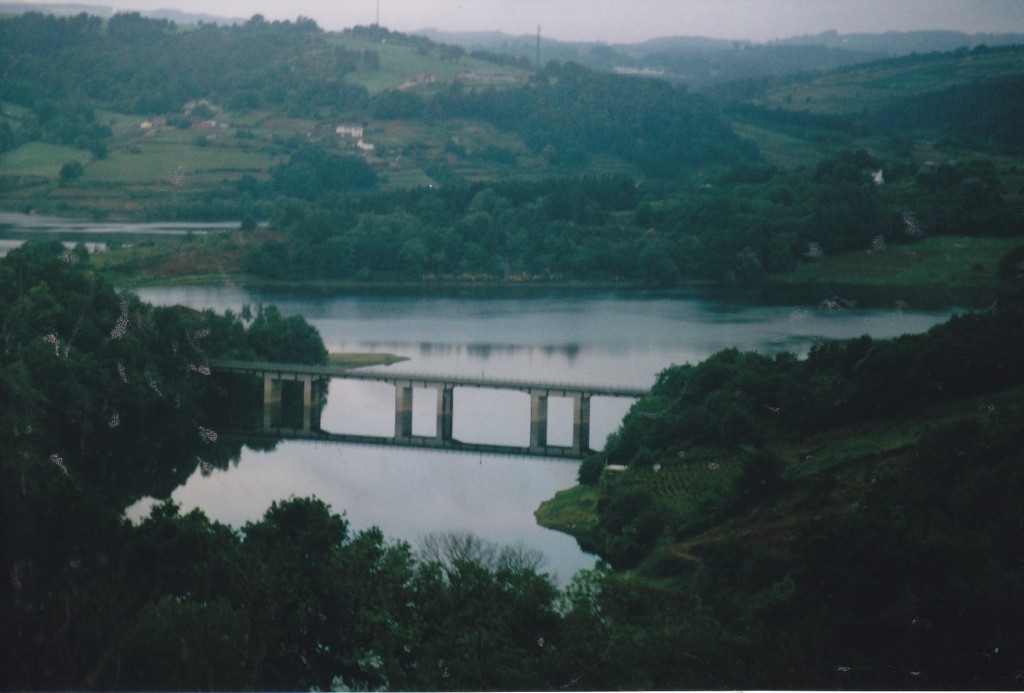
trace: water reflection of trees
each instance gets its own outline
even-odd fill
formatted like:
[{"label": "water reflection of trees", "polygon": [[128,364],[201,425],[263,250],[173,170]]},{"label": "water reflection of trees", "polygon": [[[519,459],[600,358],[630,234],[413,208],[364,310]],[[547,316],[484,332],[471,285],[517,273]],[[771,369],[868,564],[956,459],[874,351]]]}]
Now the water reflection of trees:
[{"label": "water reflection of trees", "polygon": [[463,344],[451,344],[432,342],[421,342],[418,347],[420,356],[424,358],[435,357],[460,357],[464,355],[483,360],[487,360],[493,356],[517,356],[523,354],[530,355],[539,352],[549,357],[561,355],[565,357],[568,362],[573,362],[582,350],[581,345],[577,344],[530,346],[511,344],[477,343]]}]

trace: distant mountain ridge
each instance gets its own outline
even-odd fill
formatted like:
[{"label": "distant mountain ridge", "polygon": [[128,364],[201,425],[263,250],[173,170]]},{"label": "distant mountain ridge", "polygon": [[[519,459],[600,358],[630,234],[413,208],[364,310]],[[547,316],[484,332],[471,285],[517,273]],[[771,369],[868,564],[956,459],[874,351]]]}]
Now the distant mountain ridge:
[{"label": "distant mountain ridge", "polygon": [[953,31],[935,31],[887,32],[877,34],[863,33],[841,34],[833,30],[816,34],[789,38],[771,42],[768,45],[820,45],[837,48],[885,53],[891,56],[905,55],[916,52],[921,53],[949,51],[964,47],[973,48],[980,45],[997,46],[1024,44],[1024,33],[981,33],[969,34]]},{"label": "distant mountain ridge", "polygon": [[[778,76],[800,72],[826,71],[850,65],[916,53],[940,52],[983,45],[996,46],[1024,44],[1024,34],[970,34],[952,31],[887,32],[882,34],[842,34],[831,31],[763,43],[692,36],[663,37],[632,44],[612,44],[601,42],[566,42],[541,36],[539,56],[541,63],[552,61],[575,62],[595,70],[626,72],[658,77],[699,89],[739,79]],[[414,33],[436,42],[457,45],[467,50],[509,54],[516,58],[537,61],[537,35],[510,35],[499,32],[449,32],[426,28]]]},{"label": "distant mountain ridge", "polygon": [[[84,13],[103,18],[108,18],[119,12],[125,12],[130,10],[116,9],[110,6],[75,3],[36,4],[22,3],[0,3],[0,14],[20,14],[28,12],[37,12],[59,16],[72,16]],[[247,18],[229,18],[203,13],[192,13],[171,9],[159,9],[147,11],[140,10],[139,14],[144,17],[156,19],[166,19],[182,25],[203,23],[223,25],[243,24]]]},{"label": "distant mountain ridge", "polygon": [[[733,50],[759,46],[820,46],[892,56],[921,52],[951,51],[961,47],[973,48],[979,45],[998,46],[1024,44],[1024,33],[969,33],[947,30],[842,34],[835,30],[763,42],[693,36],[665,36],[634,43],[620,43],[600,41],[563,41],[541,35],[542,46],[563,50],[573,46],[581,54],[596,47],[603,47],[635,56],[663,53]],[[427,28],[406,33],[427,37],[434,41],[456,45],[469,49],[492,50],[507,48],[535,50],[537,37],[533,34],[512,35],[499,31],[478,31],[456,32]]]}]

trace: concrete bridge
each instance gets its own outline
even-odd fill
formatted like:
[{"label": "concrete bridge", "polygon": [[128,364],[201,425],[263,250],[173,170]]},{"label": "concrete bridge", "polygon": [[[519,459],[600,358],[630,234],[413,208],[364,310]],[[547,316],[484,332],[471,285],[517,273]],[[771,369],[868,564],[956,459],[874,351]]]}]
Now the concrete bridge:
[{"label": "concrete bridge", "polygon": [[[650,393],[646,389],[513,380],[366,371],[340,367],[222,360],[210,360],[210,372],[247,374],[263,379],[263,424],[261,432],[286,434],[290,437],[332,440],[347,442],[508,454],[522,454],[559,457],[584,457],[590,449],[590,401],[593,396],[638,398]],[[531,399],[530,441],[528,447],[464,443],[453,438],[454,390],[459,387],[527,392]],[[393,438],[331,433],[319,429],[319,414],[326,382],[332,379],[373,381],[391,384],[395,390],[395,424]],[[553,446],[548,444],[548,397],[572,398],[573,402],[573,433],[571,446]],[[435,390],[437,399],[435,432],[433,436],[417,436],[412,433],[413,396],[416,389]],[[290,381],[302,384],[302,426],[282,427],[281,416],[283,384]]]}]

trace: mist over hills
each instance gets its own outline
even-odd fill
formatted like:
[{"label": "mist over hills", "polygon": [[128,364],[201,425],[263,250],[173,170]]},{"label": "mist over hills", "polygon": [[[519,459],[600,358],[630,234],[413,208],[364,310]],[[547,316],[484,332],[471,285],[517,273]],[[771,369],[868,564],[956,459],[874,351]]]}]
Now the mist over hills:
[{"label": "mist over hills", "polygon": [[965,47],[970,49],[980,45],[995,46],[1024,44],[1024,34],[1016,33],[980,33],[970,34],[954,31],[940,31],[886,32],[877,34],[863,33],[841,34],[834,30],[815,34],[789,38],[771,42],[769,44],[792,45],[820,45],[829,47],[872,52],[880,52],[892,57],[916,52],[923,53],[954,50]]},{"label": "mist over hills", "polygon": [[[972,48],[981,44],[993,46],[1024,44],[1024,33],[968,33],[956,31],[923,31],[843,34],[831,29],[822,33],[797,36],[760,43],[747,40],[724,39],[699,36],[665,36],[634,43],[609,43],[601,41],[568,42],[541,36],[542,46],[562,50],[573,48],[582,53],[597,47],[603,47],[634,56],[640,56],[661,53],[739,50],[756,46],[780,46],[784,45],[821,46],[883,55],[889,57],[918,52],[950,51],[961,47]],[[463,46],[468,49],[493,50],[503,48],[515,50],[536,50],[536,34],[511,35],[498,31],[453,32],[430,28],[408,33],[427,37],[434,41]]]},{"label": "mist over hills", "polygon": [[[917,52],[924,53],[985,44],[991,46],[1024,43],[1024,34],[969,34],[953,31],[890,32],[882,34],[842,34],[832,31],[762,43],[695,36],[667,36],[636,43],[574,42],[556,40],[536,35],[511,35],[498,31],[452,32],[429,28],[410,33],[440,43],[492,56],[511,56],[523,65],[552,62],[573,62],[595,70],[655,77],[697,89],[742,79],[776,77],[797,72],[821,72],[856,64]],[[32,11],[59,16],[73,16],[84,12],[107,20],[117,12],[113,7],[80,3],[64,4],[0,3],[0,14],[19,14]],[[139,12],[143,17],[169,20],[181,25],[211,24],[236,25],[244,23],[246,19],[163,9]]]},{"label": "mist over hills", "polygon": [[[963,47],[1015,45],[1024,43],[1024,34],[970,34],[952,31],[887,32],[883,34],[841,34],[830,31],[764,43],[693,36],[664,37],[631,44],[611,44],[600,42],[564,42],[540,36],[539,58],[542,64],[550,61],[575,62],[592,69],[653,76],[699,88],[739,79],[777,76],[798,72],[824,71],[855,64],[910,54],[952,50]],[[434,29],[426,29],[415,33],[437,42],[460,46],[467,50],[508,54],[520,59],[537,60],[538,46],[536,34],[513,36],[499,32],[447,32]]]},{"label": "mist over hills", "polygon": [[[0,14],[21,14],[27,12],[37,12],[57,16],[73,16],[84,13],[106,19],[118,12],[126,11],[107,6],[75,3],[34,4],[20,3],[0,3]],[[230,18],[204,13],[185,12],[173,9],[159,9],[150,11],[138,11],[141,16],[154,19],[164,19],[185,25],[204,23],[208,24],[231,25],[244,23],[247,18]]]}]

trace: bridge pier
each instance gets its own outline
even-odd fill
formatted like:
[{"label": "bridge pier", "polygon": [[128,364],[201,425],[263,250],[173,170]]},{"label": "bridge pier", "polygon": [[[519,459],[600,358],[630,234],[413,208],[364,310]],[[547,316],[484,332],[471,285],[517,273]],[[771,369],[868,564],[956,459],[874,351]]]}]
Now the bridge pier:
[{"label": "bridge pier", "polygon": [[396,381],[395,386],[396,403],[395,410],[395,439],[407,441],[412,437],[412,412],[413,390],[411,381]]},{"label": "bridge pier", "polygon": [[312,401],[313,379],[311,375],[305,375],[300,377],[303,385],[303,411],[302,432],[308,432],[311,430],[312,408]]},{"label": "bridge pier", "polygon": [[[323,382],[321,378],[315,378],[310,374],[295,374],[290,378],[280,378],[281,374],[266,372],[262,375],[264,380],[263,417],[263,429],[282,428],[282,404],[283,386],[285,379],[302,383],[302,418],[301,429],[296,429],[309,433],[313,428],[314,423],[319,429],[319,408],[321,404]],[[314,402],[317,410],[314,422]]]},{"label": "bridge pier", "polygon": [[[548,447],[548,402],[550,391],[530,391],[531,399],[531,421],[529,449],[542,454]],[[573,423],[571,448],[575,453],[584,454],[590,449],[590,417],[591,395],[581,392],[573,392]]]},{"label": "bridge pier", "polygon": [[321,430],[321,416],[324,412],[324,405],[327,401],[327,392],[328,382],[327,378],[313,378],[311,395],[312,397],[311,407],[312,420],[310,423],[310,429],[316,431]]},{"label": "bridge pier", "polygon": [[264,394],[263,403],[264,407],[263,411],[264,415],[263,424],[264,429],[269,429],[280,425],[281,409],[282,381],[276,378],[271,373],[264,373]]},{"label": "bridge pier", "polygon": [[[395,386],[396,405],[395,410],[395,439],[407,441],[413,437],[412,422],[414,391],[413,381],[396,381]],[[437,402],[435,432],[433,437],[439,442],[451,441],[452,437],[454,409],[454,388],[449,385],[442,383],[430,385],[437,391]]]},{"label": "bridge pier", "polygon": [[436,437],[439,442],[451,441],[453,436],[454,396],[454,388],[447,385],[441,385],[436,387],[437,391],[437,406]]},{"label": "bridge pier", "polygon": [[533,451],[542,451],[547,445],[548,403],[548,393],[544,391],[531,391],[531,419],[529,448]]},{"label": "bridge pier", "polygon": [[573,436],[573,441],[572,446],[573,450],[581,454],[587,452],[590,448],[590,409],[591,399],[589,395],[582,393],[576,393],[573,395],[574,403]]}]

